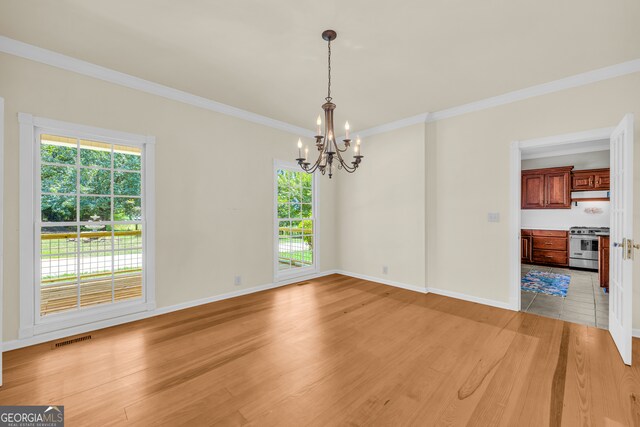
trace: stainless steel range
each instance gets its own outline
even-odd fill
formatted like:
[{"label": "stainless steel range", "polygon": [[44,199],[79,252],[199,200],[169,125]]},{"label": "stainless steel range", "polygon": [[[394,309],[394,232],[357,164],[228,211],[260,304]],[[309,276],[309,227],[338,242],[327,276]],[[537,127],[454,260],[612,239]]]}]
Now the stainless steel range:
[{"label": "stainless steel range", "polygon": [[598,254],[599,250],[598,243],[598,235],[609,236],[609,227],[572,227],[570,230],[570,253],[569,266],[574,267],[597,270],[598,268]]}]

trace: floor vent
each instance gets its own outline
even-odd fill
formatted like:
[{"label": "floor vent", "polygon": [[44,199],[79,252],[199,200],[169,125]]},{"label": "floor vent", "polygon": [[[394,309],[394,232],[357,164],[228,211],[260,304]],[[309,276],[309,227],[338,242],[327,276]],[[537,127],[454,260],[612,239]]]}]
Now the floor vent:
[{"label": "floor vent", "polygon": [[59,342],[55,343],[53,347],[54,349],[62,347],[68,345],[84,341],[91,340],[92,336],[90,335],[86,335],[84,336],[78,337]]},{"label": "floor vent", "polygon": [[303,282],[297,283],[297,286],[301,286],[309,284],[311,282],[306,281],[308,282]]}]

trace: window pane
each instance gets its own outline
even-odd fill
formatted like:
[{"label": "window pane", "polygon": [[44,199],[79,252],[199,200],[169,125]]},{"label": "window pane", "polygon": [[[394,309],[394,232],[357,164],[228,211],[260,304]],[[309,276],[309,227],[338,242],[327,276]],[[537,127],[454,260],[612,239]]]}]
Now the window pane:
[{"label": "window pane", "polygon": [[311,218],[312,216],[312,205],[310,204],[302,204],[302,217],[305,218]]},{"label": "window pane", "polygon": [[81,252],[102,251],[110,251],[112,248],[112,234],[111,227],[100,223],[99,221],[93,222],[91,223],[80,227],[81,232],[80,237],[80,248]]},{"label": "window pane", "polygon": [[41,246],[40,250],[41,256],[61,257],[69,254],[74,255],[76,254],[78,249],[77,236],[77,226],[55,226],[53,227],[43,227],[41,230]]},{"label": "window pane", "polygon": [[303,230],[303,234],[308,234],[306,235],[313,234],[313,221],[311,220],[302,220],[300,224]]},{"label": "window pane", "polygon": [[119,195],[140,196],[141,184],[141,174],[133,172],[124,172],[114,171],[114,194]]},{"label": "window pane", "polygon": [[41,191],[47,193],[75,193],[77,181],[76,171],[76,167],[41,165]]},{"label": "window pane", "polygon": [[44,222],[69,222],[76,221],[77,205],[77,198],[73,196],[41,195],[41,220]]},{"label": "window pane", "polygon": [[111,221],[111,197],[95,197],[87,196],[80,198],[80,221],[91,221],[95,222],[104,221]]},{"label": "window pane", "polygon": [[80,283],[80,307],[88,307],[112,302],[112,280],[113,280],[111,272],[106,272],[90,277],[85,275],[85,279]]},{"label": "window pane", "polygon": [[120,301],[141,298],[142,296],[142,273],[140,269],[137,273],[132,272],[126,273],[122,272],[116,273],[114,278],[115,294],[115,301]]},{"label": "window pane", "polygon": [[115,300],[120,301],[138,298],[142,298],[142,251],[137,249],[131,249],[127,250],[120,250],[115,252],[114,257],[115,264],[114,271]]},{"label": "window pane", "polygon": [[81,273],[80,278],[80,307],[85,307],[108,303],[112,303],[112,267],[113,263],[112,252],[93,252],[89,253],[81,253],[80,264]]},{"label": "window pane", "polygon": [[141,171],[141,149],[133,147],[121,146],[116,145],[114,148],[114,169],[122,169],[136,171]]},{"label": "window pane", "polygon": [[80,255],[81,258],[80,267],[81,272],[80,277],[81,280],[90,280],[98,276],[102,276],[106,273],[110,274],[112,266],[112,257],[111,252],[103,251],[105,252],[82,252]]},{"label": "window pane", "polygon": [[278,218],[289,218],[290,216],[290,209],[289,204],[285,203],[280,203],[282,204],[278,204]]},{"label": "window pane", "polygon": [[291,233],[291,222],[289,221],[279,221],[279,236],[289,236]]},{"label": "window pane", "polygon": [[302,213],[301,209],[301,205],[298,203],[292,203],[291,206],[291,214],[290,212],[291,218],[301,218],[301,213]]},{"label": "window pane", "polygon": [[42,162],[65,164],[70,164],[75,165],[77,160],[77,140],[75,139],[49,135],[42,135],[41,140],[40,153]]},{"label": "window pane", "polygon": [[82,168],[80,172],[81,194],[86,194],[111,195],[111,173],[109,170],[91,169],[86,169]]},{"label": "window pane", "polygon": [[132,250],[134,249],[141,254],[143,245],[142,236],[142,225],[139,224],[123,226],[122,225],[116,226],[114,241],[114,250],[123,250],[127,249]]},{"label": "window pane", "polygon": [[311,185],[312,176],[308,174],[305,173],[303,177],[302,178],[302,190],[301,201],[304,203],[311,203],[312,201],[312,183]]},{"label": "window pane", "polygon": [[291,239],[287,237],[288,238],[280,238],[279,241],[278,258],[279,256],[278,265],[278,269],[281,270],[290,269],[291,265],[289,254],[290,250],[290,245]]},{"label": "window pane", "polygon": [[40,314],[45,315],[77,308],[77,264],[76,260],[78,247],[77,236],[77,226],[57,226],[55,227],[45,227],[41,228],[40,260]]},{"label": "window pane", "polygon": [[116,197],[114,200],[114,221],[137,221],[141,220],[141,215],[142,211],[140,198],[135,198]]},{"label": "window pane", "polygon": [[80,161],[81,165],[107,168],[111,168],[111,144],[107,144],[93,141],[81,140],[80,143],[81,150],[80,155]]}]

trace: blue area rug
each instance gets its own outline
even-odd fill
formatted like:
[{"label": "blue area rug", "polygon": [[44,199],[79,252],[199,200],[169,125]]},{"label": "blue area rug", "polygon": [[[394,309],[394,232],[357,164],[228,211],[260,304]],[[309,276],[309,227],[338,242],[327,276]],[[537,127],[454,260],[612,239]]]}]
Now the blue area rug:
[{"label": "blue area rug", "polygon": [[570,276],[554,273],[531,270],[521,279],[521,289],[525,291],[541,293],[556,296],[566,297],[570,281]]}]

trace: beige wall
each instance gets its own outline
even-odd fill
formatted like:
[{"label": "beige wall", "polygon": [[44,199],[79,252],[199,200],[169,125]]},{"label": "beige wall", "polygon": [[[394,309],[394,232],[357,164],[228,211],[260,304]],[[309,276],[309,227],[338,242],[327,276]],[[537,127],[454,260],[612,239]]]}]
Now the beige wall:
[{"label": "beige wall", "polygon": [[[363,162],[359,172],[349,176],[339,176],[338,204],[339,244],[339,268],[345,271],[424,288],[425,236],[424,230],[425,224],[424,125],[420,124],[389,133],[372,136],[363,141]],[[383,268],[388,265],[388,273],[383,275]]]},{"label": "beige wall", "polygon": [[[427,173],[433,181],[426,184],[434,193],[427,197],[427,233],[429,252],[427,271],[428,286],[504,302],[509,300],[509,167],[510,145],[512,141],[549,136],[617,125],[626,112],[636,112],[635,135],[635,203],[634,207],[635,239],[640,239],[640,118],[640,73],[630,75],[436,122],[427,125],[427,161],[432,170]],[[640,258],[634,265],[635,280],[634,327],[640,328]],[[501,223],[487,223],[487,214],[490,210],[501,213]]]},{"label": "beige wall", "polygon": [[[615,126],[626,112],[636,112],[636,159],[640,158],[640,73],[618,78],[431,123],[398,130],[367,138],[365,147],[369,155],[361,171],[341,184],[338,194],[338,215],[340,219],[339,266],[346,271],[486,299],[503,304],[509,304],[509,251],[510,145],[512,141],[529,139]],[[635,167],[635,238],[640,241],[640,166]],[[635,294],[634,327],[640,329],[640,259],[635,262]],[[488,223],[488,212],[500,212],[500,223]],[[389,264],[389,275],[382,275],[382,263]],[[417,223],[424,215],[424,237]],[[425,268],[422,275],[416,268]],[[418,139],[425,145],[420,149]]]},{"label": "beige wall", "polygon": [[[320,178],[321,270],[337,269],[418,287],[430,287],[506,303],[509,298],[509,151],[511,141],[614,126],[626,112],[636,112],[636,166],[640,157],[640,73],[423,125],[418,125],[370,137],[363,142],[365,161],[356,175],[339,174],[332,180]],[[291,159],[298,136],[0,53],[0,96],[5,98],[5,283],[4,340],[17,338],[19,289],[18,260],[18,112],[129,132],[154,135],[157,139],[157,304],[161,307],[233,291],[233,275],[243,275],[243,289],[273,281],[272,260],[272,159]],[[635,169],[635,238],[640,241],[640,166]],[[640,259],[635,264],[636,280],[634,326],[640,329]],[[487,212],[501,212],[500,223],[487,223]],[[388,274],[382,274],[382,265],[388,265]]]},{"label": "beige wall", "polygon": [[[291,160],[295,155],[297,136],[273,129],[22,59],[0,53],[0,97],[5,97],[5,213],[4,232],[5,254],[4,291],[4,340],[17,338],[18,325],[19,285],[18,255],[19,233],[18,179],[19,135],[17,112],[25,112],[38,116],[129,132],[152,135],[157,138],[156,155],[157,197],[157,306],[162,307],[273,282],[273,158]],[[321,270],[334,269],[336,260],[333,236],[335,183],[324,178],[320,181]],[[242,275],[242,287],[233,286],[234,275]]]}]

